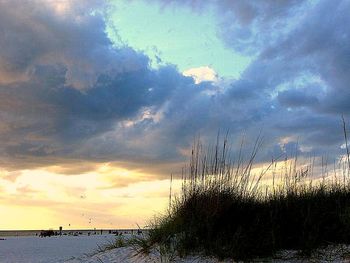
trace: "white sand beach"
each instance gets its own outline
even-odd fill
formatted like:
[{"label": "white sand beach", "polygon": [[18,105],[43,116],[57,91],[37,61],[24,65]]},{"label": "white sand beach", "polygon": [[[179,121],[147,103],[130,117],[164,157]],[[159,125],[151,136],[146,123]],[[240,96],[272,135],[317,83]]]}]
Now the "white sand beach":
[{"label": "white sand beach", "polygon": [[[137,263],[166,263],[170,262],[181,263],[232,263],[237,262],[232,260],[225,260],[221,261],[217,259],[213,258],[209,258],[200,256],[194,256],[182,258],[177,257],[170,259],[167,257],[161,257],[159,253],[155,253],[148,255],[135,255],[135,251],[129,247],[121,248],[114,249],[91,256],[87,256],[71,260],[65,261],[65,263]],[[339,263],[349,263],[350,261],[348,258],[342,258],[337,248],[335,248],[323,255],[316,255],[310,258],[300,258],[295,255],[295,251],[284,253],[284,258],[277,258],[273,259],[269,258],[261,259],[256,259],[252,262],[262,262],[285,263],[302,263],[309,262],[326,263],[330,262]]]},{"label": "white sand beach", "polygon": [[61,236],[42,238],[36,236],[16,237],[2,237],[6,240],[0,240],[0,263],[50,263],[63,262],[74,257],[81,257],[86,254],[90,254],[97,250],[99,246],[105,244],[113,239],[114,235],[97,235],[91,236],[84,235],[80,236]]},{"label": "white sand beach", "polygon": [[[169,256],[161,256],[156,250],[148,255],[136,255],[135,250],[130,247],[118,248],[99,253],[97,253],[99,247],[109,243],[115,239],[115,235],[96,235],[92,236],[83,235],[79,236],[59,236],[46,238],[42,238],[34,236],[16,237],[4,237],[5,240],[0,240],[0,262],[3,263],[88,263],[143,263],[169,262]],[[191,262],[195,263],[200,262],[217,263],[217,260],[200,257],[189,257],[182,259],[174,257],[172,262],[178,262],[187,263]],[[126,239],[130,235],[124,235]]]},{"label": "white sand beach", "polygon": [[126,247],[122,248],[118,248],[114,249],[91,256],[86,256],[79,258],[66,261],[64,263],[102,263],[100,262],[107,263],[146,263],[169,262],[190,263],[194,263],[205,262],[209,263],[230,262],[228,261],[219,261],[215,259],[211,259],[198,256],[194,257],[178,258],[179,257],[171,258],[167,256],[161,256],[158,252],[151,253],[148,255],[136,255],[134,249],[130,247]]},{"label": "white sand beach", "polygon": [[[82,235],[80,236],[60,236],[47,238],[33,237],[5,237],[5,240],[0,240],[0,262],[3,263],[148,263],[167,262],[190,263],[198,263],[202,262],[209,263],[231,263],[235,261],[229,260],[221,261],[217,259],[200,256],[189,256],[184,258],[180,258],[169,254],[161,255],[158,250],[154,250],[148,255],[138,255],[133,247],[125,247],[108,250],[104,252],[98,252],[99,246],[102,247],[115,239],[115,235],[102,235],[86,236]],[[348,258],[344,259],[341,255],[349,251],[349,246],[341,247],[340,245],[323,250],[321,250],[317,256],[309,259],[301,259],[295,256],[295,251],[287,252],[283,252],[283,257],[279,259],[268,259],[268,262],[274,262],[278,263],[285,262],[295,263],[310,262],[336,262],[341,263],[350,262]],[[258,259],[254,262],[266,262],[267,259],[259,260]],[[124,235],[124,239],[130,236]]]},{"label": "white sand beach", "polygon": [[[184,258],[163,256],[156,252],[152,253],[149,255],[136,255],[132,247],[125,247],[123,248],[117,248],[90,256],[86,256],[66,261],[65,263],[141,263],[166,263],[170,262],[181,263],[232,263],[237,262],[232,260],[225,260],[221,261],[217,259],[200,256],[189,256]],[[310,258],[301,258],[296,255],[296,251],[285,251],[281,254],[282,258],[277,258],[273,259],[269,258],[260,259],[256,259],[252,262],[262,262],[285,263],[299,263],[312,262],[325,263],[329,262],[340,263],[346,263],[350,262],[348,258],[342,258],[342,253],[339,246],[334,247],[319,251],[321,254],[314,255]]]}]

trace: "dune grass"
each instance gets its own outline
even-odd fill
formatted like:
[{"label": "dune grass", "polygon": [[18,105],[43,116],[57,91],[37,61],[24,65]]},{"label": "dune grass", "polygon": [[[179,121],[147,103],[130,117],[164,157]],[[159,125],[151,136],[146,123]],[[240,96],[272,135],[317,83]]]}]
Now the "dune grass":
[{"label": "dune grass", "polygon": [[[254,163],[262,142],[260,137],[256,140],[248,157],[244,158],[242,142],[237,159],[231,158],[227,137],[223,139],[221,144],[218,135],[216,145],[205,150],[200,141],[196,141],[193,147],[189,165],[182,173],[182,187],[180,196],[174,198],[170,197],[170,204],[168,212],[154,221],[147,239],[147,245],[161,245],[177,251],[178,255],[183,256],[194,253],[199,253],[220,258],[231,258],[237,260],[248,260],[253,258],[274,256],[279,250],[290,249],[300,250],[306,255],[310,253],[315,249],[332,244],[350,244],[350,190],[348,162],[341,162],[339,168],[334,167],[331,177],[323,160],[321,179],[312,180],[313,161],[298,168],[296,155],[292,160],[285,158],[285,168],[279,170],[279,175],[273,170],[277,163],[275,159],[258,173],[253,172]],[[268,187],[262,182],[267,174],[270,179]]]}]

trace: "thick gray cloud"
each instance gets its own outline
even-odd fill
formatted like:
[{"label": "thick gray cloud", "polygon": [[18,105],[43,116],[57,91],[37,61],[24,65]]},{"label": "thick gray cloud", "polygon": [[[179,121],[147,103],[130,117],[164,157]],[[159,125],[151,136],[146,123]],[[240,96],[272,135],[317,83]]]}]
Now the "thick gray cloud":
[{"label": "thick gray cloud", "polygon": [[[189,4],[195,11],[214,6],[219,14],[218,32],[228,47],[244,54],[255,54],[255,59],[242,74],[240,80],[228,80],[221,83],[203,82],[197,85],[192,78],[184,77],[173,65],[166,65],[156,69],[150,67],[149,58],[127,46],[115,47],[108,38],[105,32],[104,12],[99,1],[86,2],[74,1],[67,6],[49,1],[0,1],[0,77],[0,145],[2,165],[20,168],[26,166],[37,166],[60,162],[79,160],[94,161],[136,162],[146,166],[150,162],[156,165],[182,160],[181,151],[190,145],[194,135],[200,134],[204,140],[215,137],[217,130],[230,130],[233,140],[238,140],[243,133],[253,139],[262,130],[264,135],[265,149],[260,160],[268,160],[284,151],[293,152],[298,145],[300,154],[322,154],[326,152],[335,155],[341,153],[342,136],[340,114],[350,115],[350,93],[348,85],[350,81],[350,60],[349,1],[253,1],[195,1],[160,1],[167,7],[176,4]],[[282,148],[281,143],[286,141],[287,145]]]},{"label": "thick gray cloud", "polygon": [[16,1],[0,1],[1,8],[0,13],[0,29],[1,35],[0,44],[1,48],[0,55],[0,74],[2,83],[9,83],[21,80],[27,80],[36,69],[36,65],[61,65],[66,69],[65,78],[66,83],[80,89],[85,89],[93,86],[100,74],[115,74],[142,69],[148,64],[148,59],[130,48],[114,49],[110,40],[105,33],[105,21],[103,15],[104,10],[107,6],[104,0],[80,1],[46,1],[42,0],[26,1],[14,0]]},{"label": "thick gray cloud", "polygon": [[[210,2],[217,6],[219,17],[219,31],[223,39],[233,50],[247,54],[255,54],[256,58],[243,73],[240,80],[233,83],[230,94],[236,89],[246,91],[247,94],[258,94],[259,103],[245,99],[245,107],[252,108],[257,107],[260,122],[252,121],[250,126],[263,125],[267,136],[266,140],[273,144],[280,138],[294,136],[305,149],[309,149],[316,154],[340,154],[339,145],[343,143],[341,131],[340,118],[341,114],[350,115],[349,77],[350,61],[350,36],[349,21],[350,1],[336,1],[321,0],[319,1],[266,1],[262,3],[254,1],[244,1],[244,5],[252,12],[245,11],[235,4],[229,5],[226,1]],[[239,31],[248,32],[246,41],[239,36]],[[250,18],[241,20],[239,13]],[[232,4],[241,1],[227,1]],[[268,108],[268,103],[272,108]]]},{"label": "thick gray cloud", "polygon": [[302,90],[294,89],[289,89],[278,94],[278,100],[281,104],[286,106],[289,107],[297,107],[308,106],[312,106],[318,103],[318,99],[316,95],[314,94],[308,94],[310,89],[310,87],[307,88]]},{"label": "thick gray cloud", "polygon": [[5,37],[1,38],[0,63],[0,100],[0,113],[1,119],[0,134],[2,158],[3,164],[17,167],[29,165],[43,165],[64,159],[86,159],[96,161],[152,158],[156,160],[159,156],[157,137],[151,140],[152,149],[142,138],[138,146],[133,142],[144,137],[158,126],[148,114],[158,113],[167,104],[173,106],[185,99],[190,103],[190,99],[211,88],[210,84],[196,86],[192,78],[185,77],[172,65],[164,66],[156,70],[149,67],[149,58],[127,46],[114,47],[106,35],[103,11],[91,13],[93,9],[99,7],[99,2],[86,6],[81,2],[49,2],[43,1],[23,2],[1,2],[1,31],[5,32]]}]

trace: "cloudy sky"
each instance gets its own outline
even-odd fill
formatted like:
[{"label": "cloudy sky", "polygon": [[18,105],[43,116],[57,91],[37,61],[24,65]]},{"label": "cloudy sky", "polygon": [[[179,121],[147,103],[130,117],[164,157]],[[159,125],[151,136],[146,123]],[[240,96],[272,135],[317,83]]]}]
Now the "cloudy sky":
[{"label": "cloudy sky", "polygon": [[200,135],[204,141],[211,141],[219,130],[229,130],[233,145],[244,137],[252,140],[261,132],[264,138],[264,146],[258,159],[261,164],[280,154],[297,150],[300,156],[329,156],[333,160],[344,154],[341,114],[348,120],[350,116],[350,0],[263,0],[214,0],[208,1],[192,0],[90,0],[0,0],[0,214],[4,215],[0,222],[0,229],[64,228],[113,227],[135,227],[138,222],[141,226],[154,214],[164,210],[168,200],[169,174],[179,172],[188,155],[194,136]]}]

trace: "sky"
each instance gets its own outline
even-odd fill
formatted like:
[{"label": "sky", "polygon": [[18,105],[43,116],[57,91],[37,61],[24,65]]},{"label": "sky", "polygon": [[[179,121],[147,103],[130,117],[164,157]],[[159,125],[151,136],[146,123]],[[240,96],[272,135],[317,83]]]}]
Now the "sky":
[{"label": "sky", "polygon": [[[77,0],[0,0],[0,212],[3,216],[0,222],[0,229],[89,228],[123,228],[145,226],[153,216],[165,211],[168,204],[170,173],[177,177],[188,157],[194,137],[200,136],[204,143],[214,142],[218,131],[229,131],[232,146],[238,145],[243,135],[248,143],[262,133],[263,145],[257,160],[257,166],[283,154],[287,156],[296,151],[300,157],[339,159],[345,152],[341,116],[350,120],[350,15],[350,0],[288,0],[284,1],[222,0],[201,1],[197,0],[93,0],[89,1]],[[179,180],[175,180],[175,190],[180,184]]]}]

